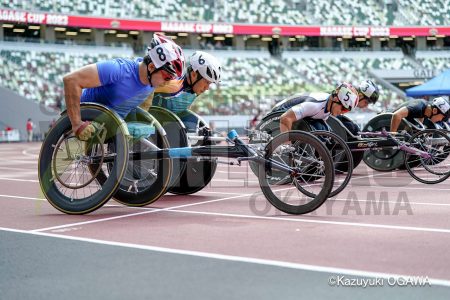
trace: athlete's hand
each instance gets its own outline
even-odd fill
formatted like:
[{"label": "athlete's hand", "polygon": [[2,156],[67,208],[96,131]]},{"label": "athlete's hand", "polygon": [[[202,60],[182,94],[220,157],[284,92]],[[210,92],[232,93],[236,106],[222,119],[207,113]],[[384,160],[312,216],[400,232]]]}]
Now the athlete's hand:
[{"label": "athlete's hand", "polygon": [[283,144],[279,146],[273,151],[274,156],[275,155],[276,155],[280,156],[283,155],[288,154],[295,151],[296,149],[296,148],[288,144]]},{"label": "athlete's hand", "polygon": [[94,124],[88,121],[86,121],[82,123],[75,132],[75,136],[80,140],[83,141],[87,141],[93,137],[96,131],[96,128]]}]

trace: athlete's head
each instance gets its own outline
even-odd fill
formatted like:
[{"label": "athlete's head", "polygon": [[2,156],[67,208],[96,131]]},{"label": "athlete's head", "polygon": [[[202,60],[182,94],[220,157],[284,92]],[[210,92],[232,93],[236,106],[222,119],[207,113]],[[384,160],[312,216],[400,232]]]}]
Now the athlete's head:
[{"label": "athlete's head", "polygon": [[448,118],[450,114],[450,105],[448,101],[444,98],[442,97],[438,97],[434,99],[433,99],[431,103],[432,110],[431,121],[434,122],[438,122]]},{"label": "athlete's head", "polygon": [[172,40],[165,36],[157,34],[154,34],[153,38],[147,49],[147,54],[144,58],[144,62],[147,67],[147,77],[151,85],[155,87],[162,85],[166,82],[175,79],[180,78],[185,70],[185,61],[182,49]]},{"label": "athlete's head", "polygon": [[346,113],[354,109],[358,105],[359,99],[358,93],[356,89],[349,83],[343,82],[337,88],[332,91],[331,96],[330,113],[335,116]]},{"label": "athlete's head", "polygon": [[372,80],[363,80],[356,89],[358,91],[359,99],[358,107],[363,108],[367,107],[369,103],[370,104],[375,104],[377,101],[379,97],[379,89]]},{"label": "athlete's head", "polygon": [[218,84],[221,78],[222,68],[220,63],[217,58],[205,52],[201,51],[197,51],[192,55],[188,59],[187,77],[188,83],[192,89],[195,94],[199,95],[209,89],[210,84],[213,83]]}]

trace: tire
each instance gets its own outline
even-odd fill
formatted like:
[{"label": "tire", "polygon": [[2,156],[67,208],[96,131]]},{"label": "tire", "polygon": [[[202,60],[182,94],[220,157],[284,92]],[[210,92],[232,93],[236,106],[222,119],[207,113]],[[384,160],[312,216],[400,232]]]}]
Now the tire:
[{"label": "tire", "polygon": [[[270,135],[272,138],[280,134],[280,120],[281,116],[285,111],[278,111],[273,113],[270,113],[262,119],[260,123],[256,126],[255,130],[258,131],[264,132]],[[298,130],[308,132],[312,131],[312,127],[304,120],[299,120],[292,125],[293,130]],[[258,177],[259,175],[259,169],[257,164],[253,162],[249,162],[250,167],[253,173]],[[291,178],[286,178],[286,181],[281,181],[275,180],[280,184],[287,184],[291,182]],[[261,143],[260,142],[256,142],[250,139],[249,144]]]},{"label": "tire", "polygon": [[[332,158],[335,171],[335,177],[332,190],[329,195],[329,197],[333,197],[340,193],[348,184],[351,178],[354,167],[353,166],[353,158],[352,153],[350,149],[344,140],[336,134],[332,132],[326,131],[314,131],[310,133],[319,138],[324,145],[326,146],[330,153]],[[313,197],[316,196],[311,194],[307,196]],[[338,182],[342,179],[342,183]]]},{"label": "tire", "polygon": [[[304,172],[304,170],[319,171],[316,175],[323,181],[315,184],[309,184],[309,182],[304,186],[299,182],[302,175],[297,174],[295,178],[291,173],[293,187],[303,195],[296,194],[294,198],[296,202],[306,200],[304,192],[306,188],[318,188],[318,192],[312,193],[316,195],[306,203],[292,204],[285,202],[286,198],[276,194],[287,190],[287,196],[291,197],[290,190],[284,186],[281,187],[276,184],[272,184],[268,177],[271,177],[271,168],[267,166],[258,168],[259,172],[258,177],[261,189],[266,198],[273,206],[282,211],[289,214],[305,214],[313,211],[320,207],[327,199],[333,187],[334,175],[333,161],[329,152],[318,138],[308,133],[300,131],[289,131],[281,134],[272,139],[266,146],[264,159],[268,160],[273,158],[273,153],[278,147],[283,146],[293,147],[295,151],[290,149],[284,154],[290,156],[290,158],[285,165],[297,165],[297,168]],[[298,150],[308,154],[310,156],[299,155]],[[306,166],[300,166],[304,159],[307,159]],[[314,167],[316,170],[310,170],[318,161],[320,166]]]},{"label": "tire", "polygon": [[[359,132],[360,130],[359,126],[351,120],[351,119],[344,115],[340,115],[339,118],[333,116],[331,114],[327,120],[327,124],[331,127],[332,131],[340,137],[346,142],[352,142],[361,140],[357,136],[357,132],[352,132],[352,129],[357,129]],[[353,168],[355,168],[360,164],[363,159],[364,151],[352,151],[353,163]],[[353,128],[349,128],[349,123]],[[346,170],[339,170],[342,171],[348,171]]]},{"label": "tire", "polygon": [[[188,159],[185,164],[187,165],[178,178],[167,191],[167,192],[178,195],[188,195],[196,193],[206,187],[211,181],[217,169],[217,162],[214,160],[197,161],[193,159]],[[190,133],[197,134],[200,127],[208,127],[206,122],[198,115],[189,110],[187,110],[178,115]],[[205,146],[213,144],[209,141],[199,141],[194,145],[192,143],[188,137],[188,146]],[[190,120],[189,124],[184,120]]]},{"label": "tire", "polygon": [[[169,148],[175,148],[188,147],[189,143],[187,137],[187,132],[186,128],[183,123],[178,116],[174,113],[164,108],[156,106],[152,106],[148,111],[162,126],[166,134],[167,139],[169,143]],[[169,184],[169,188],[172,186],[176,185],[180,178],[180,177],[186,169],[186,164],[187,164],[185,160],[176,158],[177,159],[171,159],[172,163],[172,173]]]},{"label": "tire", "polygon": [[[110,199],[119,187],[119,183],[124,174],[128,159],[128,148],[126,132],[121,120],[116,114],[104,107],[97,105],[82,105],[80,109],[82,120],[93,121],[103,126],[101,132],[103,139],[96,138],[88,142],[83,142],[74,137],[72,133],[70,120],[66,114],[62,116],[48,134],[42,145],[39,156],[38,175],[42,192],[51,205],[60,211],[69,214],[86,214],[98,209]],[[111,166],[105,176],[105,180],[101,183],[97,182],[96,175],[101,169],[107,169],[107,165]],[[93,156],[100,157],[100,161],[92,174],[92,163],[88,160]],[[109,145],[114,145],[115,153],[105,153],[104,148],[112,147]],[[109,156],[112,162],[102,162],[108,154],[114,154]],[[86,183],[77,185],[84,178],[90,178]],[[66,172],[75,169],[72,175],[65,176]],[[83,173],[77,173],[80,166]],[[63,182],[65,177],[69,182]],[[76,179],[73,185],[74,178]]]},{"label": "tire", "polygon": [[[364,152],[363,157],[364,162],[371,168],[377,171],[384,172],[389,172],[395,170],[395,169],[404,167],[405,155],[403,151],[391,149],[384,149],[382,150],[369,150]],[[381,131],[382,127],[390,128],[390,124],[392,116],[392,113],[385,113],[376,116],[369,121],[363,129],[364,132],[372,132]],[[405,122],[401,121],[399,128],[399,131],[406,130],[411,134],[411,129],[406,126]]]},{"label": "tire", "polygon": [[405,159],[405,165],[408,172],[413,178],[422,183],[427,184],[435,184],[445,181],[450,175],[450,160],[449,156],[450,152],[450,138],[446,132],[440,130],[426,129],[413,135],[409,141],[411,146],[432,155],[432,158],[423,158],[417,155],[407,153]]},{"label": "tire", "polygon": [[169,188],[168,192],[178,195],[188,195],[193,194],[201,190],[209,184],[213,177],[215,173],[218,164],[214,161],[198,161],[188,160],[186,168],[179,178],[177,184]]},{"label": "tire", "polygon": [[[126,171],[123,177],[118,190],[114,195],[114,199],[125,206],[140,207],[153,203],[166,193],[172,174],[172,159],[156,159],[154,160],[141,160],[137,161],[129,160]],[[169,142],[162,127],[154,117],[144,110],[138,109],[136,112],[136,122],[143,123],[154,126],[156,129],[155,134],[153,134],[147,139],[159,148],[169,148]],[[128,148],[134,152],[147,151],[146,145],[142,141],[133,140]]]}]

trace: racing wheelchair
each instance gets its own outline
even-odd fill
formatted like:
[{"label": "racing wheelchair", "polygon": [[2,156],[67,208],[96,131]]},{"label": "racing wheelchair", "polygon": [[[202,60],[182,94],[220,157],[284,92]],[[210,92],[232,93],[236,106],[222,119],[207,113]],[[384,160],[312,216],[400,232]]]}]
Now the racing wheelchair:
[{"label": "racing wheelchair", "polygon": [[[368,149],[364,152],[363,157],[364,162],[371,168],[377,171],[386,172],[392,171],[396,169],[406,169],[405,158],[406,153],[397,148],[385,147],[381,149],[379,148]],[[433,123],[428,119],[426,119],[422,122],[416,119],[410,120],[403,118],[399,126],[399,131],[413,135],[427,129],[434,129],[447,131],[450,129],[447,123],[443,122]],[[394,113],[381,113],[370,120],[363,129],[364,132],[378,132],[385,128],[389,128],[393,114]]]},{"label": "racing wheelchair", "polygon": [[[366,126],[364,131],[360,131],[358,126],[345,116],[338,118],[330,116],[327,121],[328,131],[318,131],[312,126],[309,119],[302,119],[293,124],[293,129],[309,132],[318,136],[331,153],[336,174],[336,179],[330,197],[336,195],[346,187],[352,175],[352,169],[364,159],[367,165],[375,170],[388,171],[403,166],[414,179],[426,184],[435,184],[446,180],[450,175],[450,163],[448,159],[450,152],[450,145],[449,132],[443,124],[441,128],[430,122],[429,129],[419,123],[415,125],[404,119],[401,124],[402,133],[389,133],[384,129],[390,125],[391,114],[381,114],[372,119]],[[280,118],[284,111],[273,111],[266,115],[249,135],[251,143],[259,143],[263,145],[279,133],[280,123]],[[258,170],[251,164],[253,172]],[[337,149],[333,148],[338,145]]]},{"label": "racing wheelchair", "polygon": [[[341,122],[330,115],[331,122],[327,120],[322,127],[326,127],[326,130],[317,130],[314,125],[318,121],[307,118],[298,121],[293,124],[292,129],[310,133],[318,138],[330,152],[332,158],[335,171],[335,179],[330,197],[336,196],[346,187],[349,182],[353,172],[354,167],[361,161],[362,157],[359,153],[354,154],[347,145],[347,141],[352,139],[353,136],[348,135],[347,130]],[[249,133],[249,143],[255,145],[257,149],[264,151],[264,145],[272,138],[280,133],[280,119],[284,111],[280,111],[274,110],[266,115],[257,125],[254,130]],[[257,165],[250,162],[250,167],[256,175],[258,172]],[[290,178],[286,177],[284,181],[279,182],[286,183],[290,182]],[[277,181],[280,176],[275,173],[275,178]],[[279,159],[284,160],[281,156]]]},{"label": "racing wheelchair", "polygon": [[[80,110],[82,120],[94,122],[97,129],[95,135],[88,141],[80,141],[73,135],[69,118],[64,111],[61,116],[44,141],[40,150],[38,172],[40,185],[43,193],[49,202],[57,209],[68,214],[86,214],[98,209],[113,197],[117,200],[128,205],[142,206],[155,202],[170,188],[174,159],[194,160],[198,162],[216,160],[219,156],[236,160],[226,163],[239,165],[246,161],[254,163],[258,166],[258,178],[261,191],[268,201],[278,209],[289,214],[302,214],[311,212],[322,205],[332,190],[334,179],[334,170],[333,161],[329,151],[318,138],[306,132],[292,131],[278,135],[265,144],[264,151],[255,150],[253,146],[243,142],[234,130],[230,131],[227,137],[201,137],[205,142],[217,140],[227,141],[228,145],[205,145],[189,147],[168,148],[169,140],[163,126],[149,113],[138,109],[124,120],[108,108],[95,103],[82,103]],[[273,173],[281,174],[283,179],[290,177],[289,185],[281,184],[274,178]],[[282,156],[283,160],[275,159]]]}]

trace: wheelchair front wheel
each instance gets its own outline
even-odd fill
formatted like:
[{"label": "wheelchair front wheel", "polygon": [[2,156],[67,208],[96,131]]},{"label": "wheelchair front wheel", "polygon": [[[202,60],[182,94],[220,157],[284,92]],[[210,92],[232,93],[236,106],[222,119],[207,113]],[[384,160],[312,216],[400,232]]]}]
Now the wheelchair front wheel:
[{"label": "wheelchair front wheel", "polygon": [[[66,114],[62,116],[48,134],[42,145],[39,157],[38,175],[42,192],[51,205],[63,212],[69,214],[86,214],[99,208],[109,200],[117,189],[124,174],[128,159],[128,149],[126,133],[119,118],[107,108],[85,105],[80,110],[82,120],[95,122],[101,124],[101,128],[94,138],[87,142],[78,140],[72,133],[70,120]],[[101,173],[105,174],[105,181],[100,183],[95,176]],[[113,154],[107,150],[112,144],[115,150]]]},{"label": "wheelchair front wheel", "polygon": [[[333,162],[330,153],[318,138],[308,133],[300,131],[290,131],[281,134],[272,139],[267,145],[265,151],[265,160],[274,160],[274,156],[278,156],[287,166],[293,167],[297,170],[297,174],[285,174],[290,177],[292,183],[289,184],[279,185],[273,177],[271,167],[267,165],[260,165],[258,177],[261,189],[267,200],[278,209],[289,214],[305,214],[313,211],[320,207],[326,200],[333,188],[334,176],[334,171]],[[279,176],[281,181],[286,182],[285,176]],[[286,151],[281,149],[286,148]],[[314,195],[313,197],[307,195]]]}]

